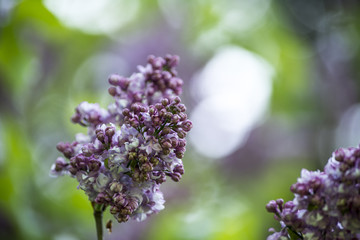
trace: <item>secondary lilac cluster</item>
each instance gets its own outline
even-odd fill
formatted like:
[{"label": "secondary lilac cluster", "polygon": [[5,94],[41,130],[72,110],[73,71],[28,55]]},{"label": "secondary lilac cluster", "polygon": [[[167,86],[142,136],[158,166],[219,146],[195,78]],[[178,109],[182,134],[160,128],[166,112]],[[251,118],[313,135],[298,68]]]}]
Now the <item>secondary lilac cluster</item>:
[{"label": "secondary lilac cluster", "polygon": [[303,169],[300,177],[296,183],[291,186],[291,190],[295,196],[293,200],[285,203],[282,199],[275,200],[270,201],[266,207],[267,211],[275,214],[275,219],[279,221],[282,229],[278,232],[271,228],[274,233],[268,237],[268,240],[283,239],[321,239],[325,240],[336,239],[340,240],[353,239],[360,239],[360,147],[356,148],[339,149],[335,151],[325,167],[323,172],[319,171],[310,171]]},{"label": "secondary lilac cluster", "polygon": [[97,104],[82,102],[76,109],[72,121],[88,128],[88,134],[77,134],[74,143],[59,143],[56,148],[65,156],[57,159],[51,170],[51,174],[56,176],[67,174],[77,179],[79,183],[79,188],[85,191],[92,203],[110,207],[110,211],[119,222],[124,222],[131,218],[141,221],[151,214],[156,213],[163,209],[164,199],[159,187],[161,183],[165,182],[168,175],[173,181],[179,181],[184,172],[182,160],[186,149],[186,142],[185,137],[192,127],[192,122],[187,118],[185,105],[181,101],[178,95],[182,92],[183,81],[178,77],[175,68],[180,60],[177,56],[168,55],[164,58],[149,56],[147,65],[138,67],[139,71],[128,78],[115,74],[111,75],[108,80],[110,84],[109,94],[114,97],[114,103],[110,104],[107,109],[103,109]]}]

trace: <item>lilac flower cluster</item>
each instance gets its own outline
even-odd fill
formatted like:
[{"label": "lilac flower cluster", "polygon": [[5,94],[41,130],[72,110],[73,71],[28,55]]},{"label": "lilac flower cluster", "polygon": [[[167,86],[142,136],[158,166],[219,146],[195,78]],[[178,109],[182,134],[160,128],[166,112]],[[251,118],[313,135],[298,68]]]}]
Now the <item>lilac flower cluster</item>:
[{"label": "lilac flower cluster", "polygon": [[340,240],[353,239],[360,239],[360,147],[356,148],[339,149],[335,151],[325,167],[323,172],[319,171],[310,171],[303,169],[300,177],[296,183],[291,186],[291,190],[295,196],[293,200],[285,203],[282,199],[275,200],[270,201],[266,207],[267,211],[275,214],[274,218],[280,222],[282,229],[277,233],[273,228],[274,233],[268,237],[268,240],[283,239],[321,239],[325,240],[336,239]]},{"label": "lilac flower cluster", "polygon": [[165,182],[168,175],[173,181],[179,181],[184,172],[182,160],[186,149],[186,142],[185,137],[192,127],[192,122],[187,118],[185,105],[181,101],[178,95],[182,92],[183,81],[178,77],[175,68],[180,60],[177,56],[168,55],[164,58],[149,56],[147,66],[138,66],[139,72],[127,78],[115,74],[111,75],[108,80],[110,84],[109,93],[116,100],[104,110],[97,104],[82,102],[76,109],[72,121],[88,128],[88,135],[77,134],[74,143],[59,143],[56,148],[65,156],[57,159],[51,170],[51,174],[56,176],[67,174],[77,179],[79,183],[79,188],[85,191],[92,203],[100,204],[105,207],[110,206],[110,211],[119,222],[124,222],[131,218],[141,221],[151,214],[156,213],[163,209],[164,200],[163,195],[159,188],[161,183]]}]

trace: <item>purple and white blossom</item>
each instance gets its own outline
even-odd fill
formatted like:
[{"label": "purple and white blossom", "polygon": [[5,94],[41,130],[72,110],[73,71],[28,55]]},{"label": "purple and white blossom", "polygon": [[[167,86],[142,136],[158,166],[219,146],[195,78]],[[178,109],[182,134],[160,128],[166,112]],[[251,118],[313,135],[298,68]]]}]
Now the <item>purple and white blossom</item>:
[{"label": "purple and white blossom", "polygon": [[119,222],[124,222],[131,218],[141,221],[151,214],[156,213],[164,208],[164,199],[159,185],[166,181],[167,176],[175,181],[179,181],[184,173],[182,159],[186,149],[186,142],[185,137],[192,127],[191,121],[187,119],[186,109],[178,95],[181,94],[183,81],[178,77],[175,69],[180,59],[176,56],[168,55],[164,58],[149,56],[147,65],[138,67],[139,71],[128,78],[115,74],[110,75],[108,80],[110,84],[109,93],[115,100],[105,109],[101,108],[97,103],[93,104],[85,102],[79,104],[71,121],[88,128],[88,135],[77,134],[74,142],[58,143],[57,148],[64,156],[57,159],[51,170],[51,176],[70,175],[78,180],[80,189],[84,190],[92,203],[100,204],[105,207],[109,206],[110,211]]},{"label": "purple and white blossom", "polygon": [[349,239],[360,239],[360,147],[356,148],[340,148],[334,152],[325,167],[323,171],[310,171],[303,169],[300,177],[295,184],[290,187],[295,196],[293,200],[285,203],[282,199],[275,200],[270,201],[266,206],[267,211],[273,213],[276,220],[280,222],[281,229],[278,233],[274,229],[270,229],[273,233],[268,238],[269,240],[284,239],[318,239],[323,240],[340,239],[344,240]]}]

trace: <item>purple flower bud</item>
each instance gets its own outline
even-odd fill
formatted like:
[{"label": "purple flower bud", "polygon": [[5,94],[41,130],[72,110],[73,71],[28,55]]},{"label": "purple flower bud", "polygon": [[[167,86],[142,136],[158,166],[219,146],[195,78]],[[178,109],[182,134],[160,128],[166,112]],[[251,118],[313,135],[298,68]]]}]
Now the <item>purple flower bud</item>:
[{"label": "purple flower bud", "polygon": [[92,123],[97,122],[99,122],[100,118],[100,114],[99,113],[95,111],[91,111],[90,113],[89,111],[88,120],[88,121]]},{"label": "purple flower bud", "polygon": [[109,202],[110,201],[110,197],[105,193],[104,192],[100,192],[95,199],[95,202],[99,204],[105,204]]},{"label": "purple flower bud", "polygon": [[306,195],[308,194],[308,190],[306,186],[303,184],[296,183],[291,186],[291,191],[294,193],[301,195]]},{"label": "purple flower bud", "polygon": [[113,200],[117,205],[122,206],[126,204],[126,200],[123,194],[119,193],[117,195],[116,193],[113,197]]},{"label": "purple flower bud", "polygon": [[168,66],[172,68],[172,67],[176,67],[178,65],[179,61],[180,60],[178,56],[174,55],[175,56],[170,55],[166,55],[165,59],[167,63]]},{"label": "purple flower bud", "polygon": [[342,162],[345,156],[345,153],[343,149],[341,148],[339,149],[334,152],[334,156],[337,161]]},{"label": "purple flower bud", "polygon": [[161,104],[165,107],[169,104],[169,100],[165,98],[161,100]]},{"label": "purple flower bud", "polygon": [[167,127],[164,127],[163,131],[162,129],[162,135],[166,135],[170,133],[171,133],[171,128]]},{"label": "purple flower bud", "polygon": [[84,162],[79,162],[78,165],[78,169],[84,171],[86,171],[88,168],[87,164]]},{"label": "purple flower bud", "polygon": [[172,78],[172,74],[167,71],[163,71],[162,74],[162,78],[165,80],[170,80]]},{"label": "purple flower bud", "polygon": [[72,147],[69,143],[65,143],[61,142],[59,143],[58,143],[56,147],[59,151],[63,153],[66,158],[70,158],[74,155],[74,151],[73,146]]},{"label": "purple flower bud", "polygon": [[163,68],[161,67],[165,64],[165,60],[163,58],[159,57],[156,57],[151,60],[153,61],[149,63],[152,64],[153,68],[158,69]]},{"label": "purple flower bud", "polygon": [[151,136],[155,133],[155,129],[154,128],[150,128],[146,130],[146,131],[148,135],[149,136]]},{"label": "purple flower bud", "polygon": [[295,207],[295,203],[294,205],[293,201],[289,201],[285,203],[284,208],[293,209]]},{"label": "purple flower bud", "polygon": [[182,127],[184,131],[189,132],[191,130],[192,126],[192,122],[189,120],[187,120],[183,122],[181,126]]},{"label": "purple flower bud", "polygon": [[134,198],[130,198],[127,205],[128,208],[132,210],[130,211],[133,211],[137,209],[139,205],[138,200],[137,200]]},{"label": "purple flower bud", "polygon": [[184,139],[178,139],[178,147],[181,148],[185,147],[186,145],[186,140]]},{"label": "purple flower bud", "polygon": [[158,110],[160,110],[164,108],[164,106],[162,104],[158,103],[156,105],[155,103],[155,108]]},{"label": "purple flower bud", "polygon": [[157,184],[160,184],[166,181],[166,176],[164,172],[157,171],[153,171],[151,174],[151,178],[156,181]]},{"label": "purple flower bud", "polygon": [[111,126],[110,126],[106,128],[105,130],[105,134],[110,140],[115,133],[115,127]]},{"label": "purple flower bud", "polygon": [[163,148],[164,149],[169,149],[173,146],[172,145],[170,140],[166,140],[162,142],[161,145]]},{"label": "purple flower bud", "polygon": [[141,112],[140,111],[140,105],[137,103],[135,103],[131,105],[131,110],[135,113]]},{"label": "purple flower bud", "polygon": [[155,60],[155,56],[153,55],[149,55],[147,59],[148,63],[153,64],[154,60]]},{"label": "purple flower bud", "polygon": [[174,90],[180,85],[178,84],[182,81],[178,78],[176,77],[174,77],[170,79],[169,82],[169,88],[173,89]]},{"label": "purple flower bud", "polygon": [[178,139],[175,137],[171,137],[170,139],[171,145],[173,148],[177,147],[178,143]]},{"label": "purple flower bud", "polygon": [[93,145],[94,144],[89,144],[85,145],[81,148],[82,152],[85,155],[83,156],[89,157],[93,154],[95,153],[95,149]]},{"label": "purple flower bud", "polygon": [[70,163],[71,167],[72,167],[76,168],[77,166],[76,158],[74,157],[73,156],[70,160]]},{"label": "purple flower bud", "polygon": [[177,124],[180,120],[180,118],[178,114],[174,114],[171,120],[171,123]]},{"label": "purple flower bud", "polygon": [[319,195],[315,195],[311,197],[310,196],[309,201],[310,203],[315,206],[321,206],[323,202],[320,196]]},{"label": "purple flower bud", "polygon": [[181,91],[181,88],[183,84],[183,80],[179,78],[175,79],[177,80],[177,89]]},{"label": "purple flower bud", "polygon": [[164,117],[167,112],[165,109],[161,109],[159,112],[159,116],[162,117]]},{"label": "purple flower bud", "polygon": [[144,106],[140,106],[140,112],[147,112],[148,110],[148,108]]},{"label": "purple flower bud", "polygon": [[271,200],[266,206],[266,210],[271,213],[278,213],[278,206],[276,202],[277,201]]},{"label": "purple flower bud", "polygon": [[68,166],[68,162],[67,164],[64,159],[60,157],[59,156],[56,160],[55,165],[55,171],[58,172],[63,171],[66,166]]},{"label": "purple flower bud", "polygon": [[91,160],[88,166],[89,166],[89,171],[98,171],[100,169],[101,165],[101,164],[100,162],[95,160]]},{"label": "purple flower bud", "polygon": [[130,116],[130,110],[126,108],[124,110],[123,108],[122,114],[125,116]]},{"label": "purple flower bud", "polygon": [[150,85],[147,90],[147,93],[148,97],[152,97],[154,95],[155,91],[154,87],[150,87]]},{"label": "purple flower bud", "polygon": [[139,92],[135,93],[134,92],[133,97],[134,101],[139,102],[141,102],[142,98],[142,94]]},{"label": "purple flower bud", "polygon": [[277,198],[276,203],[278,206],[280,210],[281,212],[282,210],[282,208],[284,203],[283,199],[278,199]]},{"label": "purple flower bud", "polygon": [[175,173],[168,174],[171,178],[173,181],[178,182],[181,178],[181,174],[178,172],[173,172]]},{"label": "purple flower bud", "polygon": [[61,142],[59,142],[56,146],[57,150],[61,152],[63,152],[67,147],[67,145],[65,143]]},{"label": "purple flower bud", "polygon": [[160,118],[159,117],[155,117],[151,120],[153,120],[153,124],[155,127],[160,125]]},{"label": "purple flower bud", "polygon": [[343,161],[350,166],[353,166],[354,162],[355,162],[356,158],[355,156],[347,156],[345,157],[344,157]]},{"label": "purple flower bud", "polygon": [[181,112],[178,114],[180,118],[180,121],[185,121],[187,119],[187,115],[185,113]]},{"label": "purple flower bud", "polygon": [[156,111],[154,106],[150,106],[149,108],[149,112],[150,116],[154,115]]},{"label": "purple flower bud", "polygon": [[69,172],[73,175],[76,175],[78,171],[78,169],[72,166],[69,168]]},{"label": "purple flower bud", "polygon": [[105,144],[105,135],[103,131],[101,130],[99,131],[97,131],[96,134],[97,139],[104,144]]},{"label": "purple flower bud", "polygon": [[177,165],[176,165],[173,171],[176,172],[180,173],[182,176],[184,174],[184,170],[183,165],[179,165],[181,164]]},{"label": "purple flower bud", "polygon": [[186,110],[186,108],[184,104],[178,104],[178,108],[179,108],[181,112],[185,112]]},{"label": "purple flower bud", "polygon": [[184,152],[182,151],[175,151],[175,154],[177,158],[182,159],[184,156]]},{"label": "purple flower bud", "polygon": [[118,95],[117,94],[117,92],[116,87],[111,87],[108,89],[108,93],[112,96]]},{"label": "purple flower bud", "polygon": [[182,139],[186,137],[186,132],[183,130],[178,130],[177,134],[179,138],[181,138]]},{"label": "purple flower bud", "polygon": [[108,81],[111,85],[115,86],[119,86],[119,81],[120,83],[121,76],[120,76],[117,74],[113,74],[109,76]]},{"label": "purple flower bud", "polygon": [[79,114],[75,114],[71,117],[71,121],[74,123],[80,123],[81,116]]},{"label": "purple flower bud", "polygon": [[173,101],[174,101],[175,104],[179,104],[181,102],[181,98],[178,96],[176,96]]},{"label": "purple flower bud", "polygon": [[111,85],[116,86],[120,86],[121,89],[125,91],[126,91],[128,87],[130,82],[129,81],[129,80],[116,74],[112,74],[112,76],[111,74],[108,80]]},{"label": "purple flower bud", "polygon": [[164,116],[167,121],[170,121],[172,119],[173,115],[171,112],[166,112]]},{"label": "purple flower bud", "polygon": [[130,119],[130,121],[129,121],[131,126],[134,128],[140,127],[139,126],[139,122],[138,121],[134,119]]},{"label": "purple flower bud", "polygon": [[162,74],[161,70],[157,69],[156,71],[155,69],[152,75],[152,79],[157,82],[158,85],[160,85],[160,88],[164,87],[164,82],[160,79],[162,79]]}]

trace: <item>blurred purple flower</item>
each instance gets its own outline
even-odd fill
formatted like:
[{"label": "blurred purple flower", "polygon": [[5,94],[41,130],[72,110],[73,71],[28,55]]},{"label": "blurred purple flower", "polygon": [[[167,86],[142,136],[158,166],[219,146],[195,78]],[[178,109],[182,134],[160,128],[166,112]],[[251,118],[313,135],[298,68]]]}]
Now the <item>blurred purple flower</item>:
[{"label": "blurred purple flower", "polygon": [[281,225],[281,230],[270,235],[268,239],[354,239],[360,239],[360,147],[356,148],[339,149],[334,152],[325,167],[323,172],[319,171],[309,171],[303,168],[300,179],[290,187],[295,196],[293,200],[285,203],[282,199],[275,200],[270,201],[266,206],[267,211],[275,214],[275,219],[279,221]]},{"label": "blurred purple flower", "polygon": [[75,142],[69,143],[59,143],[56,148],[63,154],[66,159],[59,157],[51,168],[51,175],[56,176],[67,174],[77,179],[79,183],[79,188],[85,191],[92,203],[110,207],[110,211],[119,222],[124,222],[131,218],[142,221],[149,215],[156,213],[164,208],[164,201],[160,186],[168,176],[175,181],[179,181],[184,171],[182,160],[185,150],[186,143],[185,136],[192,126],[185,113],[186,109],[178,95],[181,94],[183,81],[178,77],[175,69],[180,59],[176,56],[168,55],[164,58],[149,56],[148,63],[145,67],[139,66],[139,72],[127,78],[114,74],[109,77],[109,94],[114,97],[114,103],[110,104],[107,109],[103,109],[97,104],[82,102],[76,109],[72,121],[88,128],[88,135],[77,134]]}]

